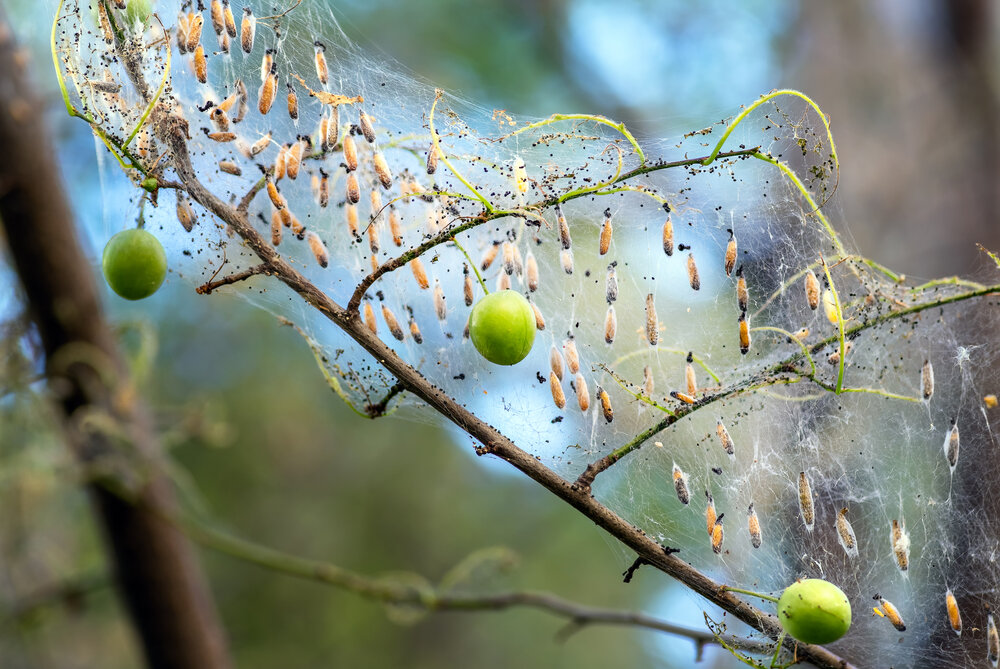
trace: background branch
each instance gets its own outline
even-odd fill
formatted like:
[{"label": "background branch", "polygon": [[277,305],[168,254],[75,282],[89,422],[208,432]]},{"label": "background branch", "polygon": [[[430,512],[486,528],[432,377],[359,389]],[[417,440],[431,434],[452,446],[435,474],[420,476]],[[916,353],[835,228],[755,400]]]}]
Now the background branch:
[{"label": "background branch", "polygon": [[121,453],[121,444],[100,431],[82,428],[83,416],[95,413],[110,416],[128,441],[130,457],[141,460],[141,469],[147,476],[135,492],[135,504],[126,502],[98,485],[89,485],[96,517],[102,528],[119,589],[142,641],[148,665],[158,669],[225,668],[230,666],[224,635],[194,552],[184,536],[149,510],[174,508],[173,494],[161,470],[157,445],[144,406],[134,398],[127,371],[103,315],[91,266],[78,244],[71,208],[64,194],[50,141],[35,110],[44,108],[29,85],[28,71],[14,41],[12,28],[0,13],[0,143],[8,158],[0,163],[0,216],[7,243],[45,351],[49,387],[60,410],[65,439],[85,468],[111,452]]}]

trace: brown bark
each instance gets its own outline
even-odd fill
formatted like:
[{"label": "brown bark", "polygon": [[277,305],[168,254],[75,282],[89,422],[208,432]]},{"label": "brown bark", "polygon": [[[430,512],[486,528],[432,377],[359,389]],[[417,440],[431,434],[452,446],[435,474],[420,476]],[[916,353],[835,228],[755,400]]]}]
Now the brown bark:
[{"label": "brown bark", "polygon": [[[119,476],[95,478],[89,489],[116,573],[118,587],[141,639],[149,667],[160,669],[225,668],[230,666],[224,635],[194,552],[184,536],[161,518],[176,506],[171,489],[157,462],[158,447],[145,411],[128,382],[127,370],[103,316],[91,268],[76,239],[72,213],[62,186],[54,155],[38,113],[42,106],[30,87],[23,53],[18,51],[9,23],[0,15],[0,143],[6,154],[0,165],[0,217],[8,246],[46,353],[46,368],[53,397],[62,410],[66,439],[87,472],[108,471],[108,464],[119,466]],[[113,418],[116,434],[87,426],[86,417],[94,414]],[[125,495],[109,491],[125,482]]]}]

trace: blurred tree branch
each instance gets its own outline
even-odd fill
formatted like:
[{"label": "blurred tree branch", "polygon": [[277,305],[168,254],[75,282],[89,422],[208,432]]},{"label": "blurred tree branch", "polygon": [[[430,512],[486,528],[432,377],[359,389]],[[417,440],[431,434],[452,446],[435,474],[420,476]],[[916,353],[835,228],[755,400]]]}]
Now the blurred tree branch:
[{"label": "blurred tree branch", "polygon": [[[142,640],[148,665],[161,669],[225,668],[230,666],[225,638],[197,560],[187,539],[151,510],[173,508],[173,493],[159,465],[159,450],[143,405],[137,400],[124,363],[102,313],[90,265],[76,240],[72,211],[64,193],[50,141],[37,112],[43,107],[29,84],[24,52],[19,51],[7,18],[0,13],[0,143],[7,157],[0,165],[0,216],[6,240],[45,351],[48,389],[62,411],[64,438],[85,468],[104,464],[110,459],[125,462],[136,488],[134,503],[126,502],[97,482],[89,486],[95,513],[103,528],[110,560],[114,563],[118,588]],[[116,433],[94,428],[94,416],[110,418]]]}]

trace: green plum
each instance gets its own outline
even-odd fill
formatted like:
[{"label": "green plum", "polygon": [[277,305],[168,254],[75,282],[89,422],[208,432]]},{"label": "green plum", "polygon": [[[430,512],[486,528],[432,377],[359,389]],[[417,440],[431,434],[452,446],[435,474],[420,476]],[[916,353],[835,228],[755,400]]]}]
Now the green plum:
[{"label": "green plum", "polygon": [[138,300],[148,297],[157,291],[165,279],[167,267],[166,255],[162,245],[154,235],[142,229],[130,229],[115,234],[108,242],[103,252],[102,265],[103,272],[109,286],[120,296],[130,300]]},{"label": "green plum", "polygon": [[782,626],[789,635],[798,640],[806,643],[825,644],[841,638],[848,630],[851,624],[852,613],[850,604],[844,592],[832,583],[821,579],[805,579],[796,582],[785,589],[778,602],[778,615]]},{"label": "green plum", "polygon": [[535,338],[536,324],[533,310],[527,299],[520,294],[511,290],[505,290],[492,293],[482,298],[474,305],[469,322],[469,333],[473,343],[481,355],[489,361],[499,365],[513,365],[524,359],[531,350]]}]

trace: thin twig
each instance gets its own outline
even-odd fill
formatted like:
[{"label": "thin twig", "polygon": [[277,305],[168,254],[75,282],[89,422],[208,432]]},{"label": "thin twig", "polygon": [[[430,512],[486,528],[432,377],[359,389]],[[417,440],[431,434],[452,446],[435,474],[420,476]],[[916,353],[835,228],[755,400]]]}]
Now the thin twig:
[{"label": "thin twig", "polygon": [[397,382],[389,389],[384,397],[376,403],[370,404],[364,408],[369,418],[376,418],[385,415],[390,401],[406,389],[402,384]]},{"label": "thin twig", "polygon": [[196,289],[197,294],[210,294],[215,290],[223,286],[234,284],[260,274],[267,274],[270,268],[266,262],[260,264],[224,277],[221,279],[207,282]]},{"label": "thin twig", "polygon": [[[638,627],[688,638],[698,644],[716,643],[716,637],[708,631],[688,628],[638,612],[608,609],[583,605],[548,592],[520,591],[486,594],[452,592],[431,586],[419,587],[382,578],[373,578],[330,563],[306,559],[237,537],[186,515],[184,519],[169,518],[191,538],[202,545],[235,558],[278,573],[331,585],[385,604],[414,606],[429,612],[463,611],[472,612],[502,611],[513,608],[533,608],[569,619],[574,626],[611,625]],[[723,641],[743,647],[749,642],[767,651],[771,645],[730,635],[723,635]]]}]

